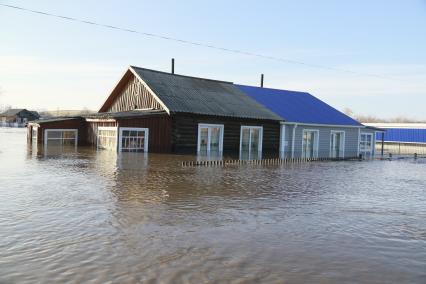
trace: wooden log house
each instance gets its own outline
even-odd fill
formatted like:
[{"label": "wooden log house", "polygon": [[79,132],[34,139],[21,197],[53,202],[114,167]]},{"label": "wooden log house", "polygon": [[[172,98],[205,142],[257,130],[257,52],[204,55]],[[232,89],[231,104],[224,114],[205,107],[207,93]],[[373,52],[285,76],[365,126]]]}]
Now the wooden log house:
[{"label": "wooden log house", "polygon": [[[225,154],[238,155],[243,159],[260,159],[262,155],[286,157],[316,157],[336,155],[339,157],[358,156],[361,134],[361,130],[368,132],[366,127],[343,114],[312,96],[286,96],[270,89],[238,85],[228,82],[187,76],[130,66],[105,101],[98,113],[79,117],[66,117],[35,121],[28,125],[28,140],[46,145],[91,145],[101,149],[107,149],[124,152],[191,153],[202,157],[217,158]],[[292,114],[304,114],[318,111],[317,118],[326,114],[328,120],[308,121],[303,117]],[[288,108],[292,112],[291,122],[286,119]],[[374,141],[370,140],[368,145],[374,145]],[[371,146],[370,156],[375,151]]]}]

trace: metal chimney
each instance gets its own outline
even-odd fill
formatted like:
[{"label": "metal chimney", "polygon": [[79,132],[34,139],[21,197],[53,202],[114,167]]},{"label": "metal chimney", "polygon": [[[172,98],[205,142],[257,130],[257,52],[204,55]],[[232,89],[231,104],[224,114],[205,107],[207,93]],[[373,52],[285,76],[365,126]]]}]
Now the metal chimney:
[{"label": "metal chimney", "polygon": [[261,74],[261,78],[260,87],[263,88],[264,84],[264,74]]},{"label": "metal chimney", "polygon": [[171,74],[175,74],[174,73],[175,60],[173,57],[171,60]]}]

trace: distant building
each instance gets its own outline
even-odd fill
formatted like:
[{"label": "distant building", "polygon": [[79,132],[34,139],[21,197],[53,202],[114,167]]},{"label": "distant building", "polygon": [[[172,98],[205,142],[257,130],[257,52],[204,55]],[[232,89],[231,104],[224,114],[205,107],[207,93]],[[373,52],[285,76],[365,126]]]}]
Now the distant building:
[{"label": "distant building", "polygon": [[142,152],[193,153],[199,156],[216,157],[225,154],[237,154],[243,159],[257,159],[263,156],[279,156],[283,158],[314,158],[323,157],[340,159],[357,157],[361,154],[365,157],[374,156],[375,133],[378,129],[367,127],[307,93],[278,90],[260,87],[244,86],[222,81],[180,75],[131,66],[126,72],[105,101],[98,113],[71,117],[64,117],[36,121],[29,124],[29,138],[45,145],[93,145],[100,149],[112,149],[119,152]]},{"label": "distant building", "polygon": [[[401,154],[411,154],[415,153],[422,154],[426,154],[426,123],[365,123],[365,125],[373,127],[377,127],[386,130],[383,134],[377,134],[376,137],[377,141],[380,141],[383,139],[384,147],[384,151],[388,153]],[[376,148],[382,147],[379,142],[378,142]]]},{"label": "distant building", "polygon": [[40,118],[40,115],[35,111],[30,111],[26,109],[10,109],[0,114],[0,124],[5,125],[13,126],[14,124],[18,125],[25,124],[30,121],[36,120]]}]

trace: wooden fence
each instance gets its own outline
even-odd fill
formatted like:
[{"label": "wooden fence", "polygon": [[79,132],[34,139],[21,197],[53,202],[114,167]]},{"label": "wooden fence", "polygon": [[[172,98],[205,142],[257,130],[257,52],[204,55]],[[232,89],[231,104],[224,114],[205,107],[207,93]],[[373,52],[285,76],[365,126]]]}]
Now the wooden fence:
[{"label": "wooden fence", "polygon": [[233,160],[232,159],[226,160],[216,160],[194,161],[182,161],[180,166],[187,167],[196,167],[200,166],[215,167],[233,166],[242,165],[276,165],[293,164],[313,162],[320,161],[332,161],[355,160],[360,160],[357,158],[340,158],[342,159],[336,158],[287,158],[283,159],[277,158],[272,159],[248,160],[241,160],[237,159]]}]

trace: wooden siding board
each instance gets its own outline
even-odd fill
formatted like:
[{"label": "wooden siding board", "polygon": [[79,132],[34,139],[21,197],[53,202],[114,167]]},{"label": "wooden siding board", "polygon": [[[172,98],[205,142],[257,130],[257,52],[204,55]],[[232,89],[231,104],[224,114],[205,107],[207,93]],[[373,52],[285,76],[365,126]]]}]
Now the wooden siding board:
[{"label": "wooden siding board", "polygon": [[119,112],[132,110],[137,109],[163,109],[159,102],[154,98],[150,92],[135,76],[131,76],[127,83],[121,91],[117,97],[107,109],[106,112]]},{"label": "wooden siding board", "polygon": [[172,123],[171,118],[167,115],[161,115],[163,116],[143,117],[139,118],[123,119],[119,119],[118,122],[119,127],[125,127],[148,128],[149,130],[149,143],[148,152],[163,153],[168,153],[172,152]]},{"label": "wooden siding board", "polygon": [[86,125],[83,119],[69,119],[71,120],[55,121],[56,122],[41,123],[37,134],[38,135],[37,139],[37,143],[43,144],[44,142],[44,133],[46,129],[78,129],[78,145],[85,145],[87,140],[86,129]]}]

